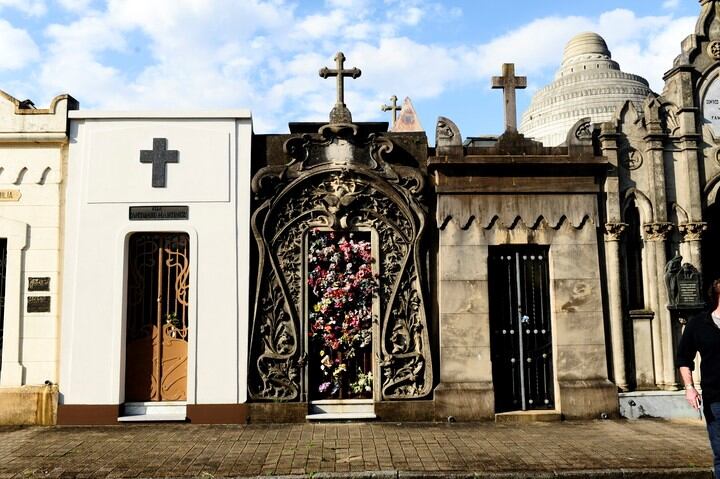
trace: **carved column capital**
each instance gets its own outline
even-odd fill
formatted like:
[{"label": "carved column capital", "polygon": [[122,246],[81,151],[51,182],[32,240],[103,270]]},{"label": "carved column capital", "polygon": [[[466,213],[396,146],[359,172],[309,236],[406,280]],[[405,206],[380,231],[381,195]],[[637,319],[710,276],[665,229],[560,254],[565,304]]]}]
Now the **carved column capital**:
[{"label": "carved column capital", "polygon": [[605,223],[605,241],[619,241],[626,230],[628,226],[626,223]]},{"label": "carved column capital", "polygon": [[643,225],[645,233],[645,241],[665,241],[673,230],[673,224],[668,222],[659,222],[655,223],[647,223]]},{"label": "carved column capital", "polygon": [[679,225],[678,228],[682,238],[682,242],[700,241],[704,232],[708,230],[708,223],[704,222],[694,222],[692,223],[687,223]]}]

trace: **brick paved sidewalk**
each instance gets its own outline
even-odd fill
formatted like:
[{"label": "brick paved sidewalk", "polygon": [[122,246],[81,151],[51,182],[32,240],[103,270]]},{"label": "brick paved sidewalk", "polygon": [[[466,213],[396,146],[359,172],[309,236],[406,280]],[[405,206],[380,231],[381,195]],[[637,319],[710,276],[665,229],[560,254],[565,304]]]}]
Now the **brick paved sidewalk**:
[{"label": "brick paved sidewalk", "polygon": [[417,424],[376,423],[222,426],[201,426],[185,424],[131,425],[104,427],[0,428],[0,478],[35,477],[236,477],[298,475],[309,477],[372,477],[366,471],[378,471],[373,477],[624,477],[711,477],[711,456],[704,426],[699,422],[672,422],[641,420],[546,423],[518,425],[497,425],[493,423]]}]

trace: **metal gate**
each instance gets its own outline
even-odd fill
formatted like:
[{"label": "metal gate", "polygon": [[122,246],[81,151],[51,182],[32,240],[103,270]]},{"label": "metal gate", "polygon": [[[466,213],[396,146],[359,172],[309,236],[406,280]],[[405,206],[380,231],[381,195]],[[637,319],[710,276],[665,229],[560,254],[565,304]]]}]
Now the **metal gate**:
[{"label": "metal gate", "polygon": [[554,409],[554,401],[552,343],[549,292],[548,248],[539,246],[498,246],[490,248],[489,263],[490,317],[493,379],[497,412],[538,409]]},{"label": "metal gate", "polygon": [[125,391],[126,401],[174,401],[185,400],[187,387],[189,256],[189,239],[186,233],[136,233],[130,237],[128,271],[126,372]]},{"label": "metal gate", "polygon": [[0,372],[2,368],[3,333],[4,325],[5,301],[6,277],[7,265],[7,239],[0,239]]}]

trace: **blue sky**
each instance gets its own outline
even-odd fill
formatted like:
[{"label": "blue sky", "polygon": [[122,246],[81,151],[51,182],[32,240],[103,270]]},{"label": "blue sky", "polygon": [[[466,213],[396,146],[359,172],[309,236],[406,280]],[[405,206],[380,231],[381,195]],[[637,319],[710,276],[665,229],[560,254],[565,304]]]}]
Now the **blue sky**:
[{"label": "blue sky", "polygon": [[561,60],[564,45],[574,34],[590,30],[602,34],[623,70],[645,76],[655,91],[662,92],[662,74],[671,67],[683,38],[692,33],[700,9],[698,0],[605,0],[601,2],[580,2],[573,0],[440,0],[0,0],[0,89],[20,99],[30,98],[41,108],[56,94],[69,93],[79,100],[83,109],[139,110],[162,109],[217,109],[248,108],[253,111],[255,130],[260,133],[286,132],[289,121],[324,121],[335,99],[334,82],[317,77],[321,66],[331,66],[335,51],[344,50],[349,65],[363,69],[363,77],[348,83],[346,101],[356,121],[376,121],[390,119],[378,107],[392,95],[411,97],[424,125],[432,137],[437,116],[447,116],[456,122],[465,136],[500,133],[503,128],[501,92],[490,90],[490,76],[500,73],[502,62],[515,62],[518,75],[528,75],[529,89],[518,93],[519,115],[527,106],[534,90],[551,82]]}]

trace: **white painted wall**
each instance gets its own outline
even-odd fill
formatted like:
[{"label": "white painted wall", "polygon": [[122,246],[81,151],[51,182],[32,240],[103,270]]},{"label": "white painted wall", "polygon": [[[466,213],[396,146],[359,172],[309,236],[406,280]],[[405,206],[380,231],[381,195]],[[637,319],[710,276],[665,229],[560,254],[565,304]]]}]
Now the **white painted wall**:
[{"label": "white painted wall", "polygon": [[[8,255],[2,362],[0,373],[0,387],[15,387],[25,385],[42,385],[45,381],[58,382],[58,357],[60,300],[62,203],[64,164],[67,152],[67,116],[69,108],[74,108],[76,101],[65,95],[55,98],[48,109],[20,109],[18,100],[0,91],[0,190],[20,192],[19,201],[0,201],[0,238],[8,238]],[[27,313],[27,296],[51,296],[50,313]],[[28,292],[29,277],[50,277],[49,292]]]},{"label": "white painted wall", "polygon": [[[250,113],[245,111],[187,114],[133,114],[78,112],[71,115],[65,238],[65,267],[60,390],[62,404],[121,404],[124,400],[126,254],[129,235],[139,231],[180,231],[189,233],[191,244],[190,326],[188,376],[188,404],[232,404],[246,401],[246,353],[249,266],[250,154],[252,127]],[[140,150],[152,150],[153,138],[167,138],[169,150],[179,150],[179,164],[167,164],[167,188],[151,188],[151,164],[140,164]],[[188,205],[189,221],[129,221],[129,207],[144,205]]]}]

